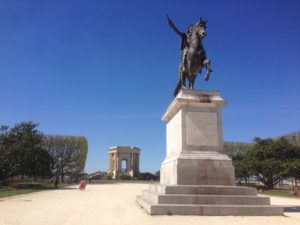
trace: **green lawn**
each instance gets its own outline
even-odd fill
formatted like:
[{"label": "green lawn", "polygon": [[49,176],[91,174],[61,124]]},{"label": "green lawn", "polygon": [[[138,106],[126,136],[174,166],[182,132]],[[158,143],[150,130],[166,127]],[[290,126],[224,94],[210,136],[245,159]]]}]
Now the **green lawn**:
[{"label": "green lawn", "polygon": [[268,190],[264,190],[263,192],[260,193],[263,194],[275,196],[289,197],[292,198],[300,198],[300,190],[298,190],[299,192],[298,196],[290,195],[290,190],[288,189],[272,189]]},{"label": "green lawn", "polygon": [[262,187],[259,187],[255,184],[251,183],[246,185],[243,184],[242,186],[244,186],[253,188],[258,188],[258,194],[264,194],[274,196],[288,197],[293,198],[300,198],[300,189],[298,186],[298,196],[292,195],[290,195],[290,193],[291,189],[284,189],[278,188],[270,189],[266,189]]},{"label": "green lawn", "polygon": [[[54,190],[56,189],[53,184],[54,183],[15,183],[10,185],[4,186],[0,186],[0,198],[5,197],[13,196],[15,195],[31,193],[46,190]],[[68,185],[66,184],[60,184],[58,188],[60,188]]]}]

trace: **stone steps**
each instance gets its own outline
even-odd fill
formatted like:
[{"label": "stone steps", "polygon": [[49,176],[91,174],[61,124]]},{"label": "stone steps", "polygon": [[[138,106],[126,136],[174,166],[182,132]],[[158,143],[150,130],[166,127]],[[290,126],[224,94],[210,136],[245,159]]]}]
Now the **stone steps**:
[{"label": "stone steps", "polygon": [[269,205],[271,200],[267,197],[248,196],[242,195],[203,195],[181,194],[161,194],[147,190],[144,190],[142,193],[143,198],[148,199],[150,202],[160,204],[209,204],[214,205],[212,204],[225,205]]},{"label": "stone steps", "polygon": [[270,206],[270,197],[258,197],[257,194],[256,189],[252,188],[232,186],[204,185],[180,185],[168,186],[157,184],[150,184],[148,190],[143,190],[141,196],[137,196],[137,203],[147,211],[150,215],[168,215],[172,214],[177,215],[203,215],[212,216],[237,215],[241,216],[252,215],[283,215],[283,207],[279,206]]},{"label": "stone steps", "polygon": [[141,196],[138,196],[137,199],[138,204],[143,208],[151,215],[190,215],[213,216],[229,216],[227,215],[236,216],[266,216],[283,215],[283,208],[279,206],[261,205],[221,205],[199,204],[151,204]]}]

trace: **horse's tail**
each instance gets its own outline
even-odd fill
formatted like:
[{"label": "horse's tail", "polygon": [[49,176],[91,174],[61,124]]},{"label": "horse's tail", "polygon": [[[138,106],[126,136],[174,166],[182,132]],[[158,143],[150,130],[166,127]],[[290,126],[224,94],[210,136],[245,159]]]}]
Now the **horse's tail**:
[{"label": "horse's tail", "polygon": [[175,97],[176,97],[181,88],[182,84],[181,83],[181,79],[179,79],[178,83],[175,89],[173,94],[174,96]]}]

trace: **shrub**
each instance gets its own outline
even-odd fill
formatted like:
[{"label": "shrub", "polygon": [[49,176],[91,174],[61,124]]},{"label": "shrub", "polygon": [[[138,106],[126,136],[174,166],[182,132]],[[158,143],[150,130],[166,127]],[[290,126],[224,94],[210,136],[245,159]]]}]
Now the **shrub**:
[{"label": "shrub", "polygon": [[103,176],[102,174],[101,179],[106,180],[112,180],[112,174],[108,173],[103,173]]},{"label": "shrub", "polygon": [[120,174],[119,174],[117,178],[117,179],[122,180],[130,180],[131,178],[132,177],[128,174],[124,173]]}]

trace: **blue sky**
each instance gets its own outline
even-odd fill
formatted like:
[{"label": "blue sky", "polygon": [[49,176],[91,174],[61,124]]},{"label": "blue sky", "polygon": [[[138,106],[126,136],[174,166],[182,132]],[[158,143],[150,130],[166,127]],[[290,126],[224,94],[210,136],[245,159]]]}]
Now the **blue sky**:
[{"label": "blue sky", "polygon": [[41,131],[48,134],[81,135],[88,137],[89,148],[86,171],[107,170],[107,150],[110,146],[123,145],[133,145],[141,148],[141,171],[156,172],[165,156],[165,125],[160,119],[172,99],[172,94],[178,78],[178,66],[180,59],[180,39],[168,26],[166,19],[168,13],[180,30],[186,31],[189,24],[194,23],[202,16],[208,19],[207,30],[208,35],[204,41],[204,46],[212,64],[213,73],[209,82],[205,82],[202,75],[197,77],[195,89],[220,90],[222,96],[229,102],[223,111],[223,132],[225,141],[250,141],[256,136],[264,138],[277,136],[299,130],[300,126],[300,21],[299,17],[300,2],[296,0],[206,1],[151,1],[51,0],[22,0],[0,0],[0,125],[11,125],[23,121],[32,121],[39,122]]}]

